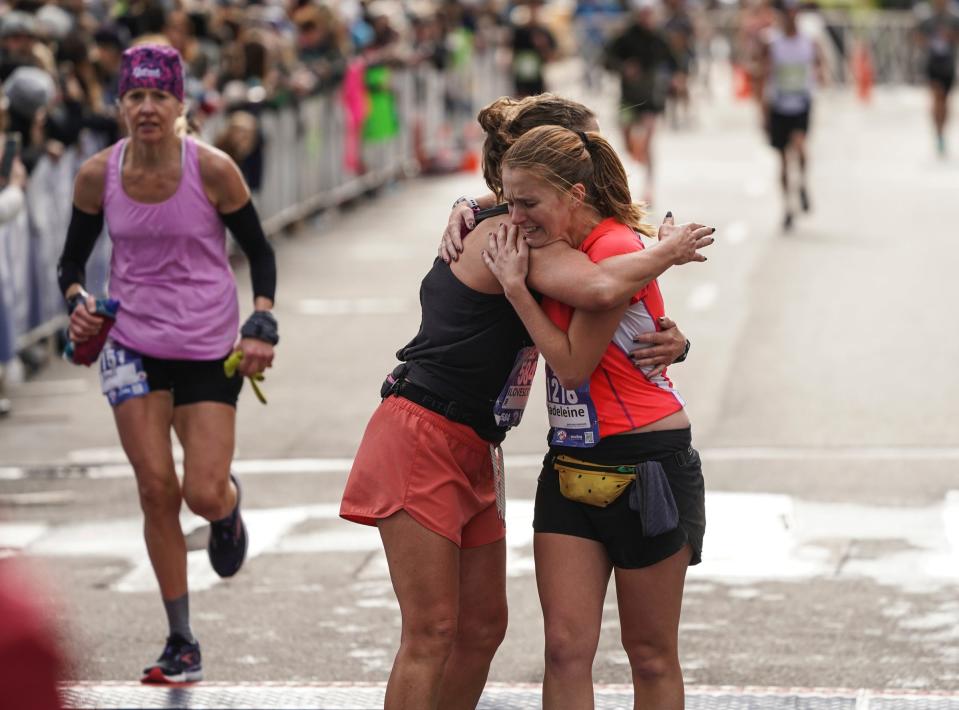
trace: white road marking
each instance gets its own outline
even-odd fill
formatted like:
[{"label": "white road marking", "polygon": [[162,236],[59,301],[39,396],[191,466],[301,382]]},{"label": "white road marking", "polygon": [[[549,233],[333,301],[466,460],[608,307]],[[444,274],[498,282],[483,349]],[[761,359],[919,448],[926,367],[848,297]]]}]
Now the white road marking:
[{"label": "white road marking", "polygon": [[[941,503],[924,507],[892,507],[812,502],[774,494],[716,492],[707,494],[708,526],[703,563],[690,569],[690,581],[714,580],[735,583],[775,580],[794,581],[811,578],[854,579],[864,578],[912,592],[925,592],[959,583],[959,491],[951,491]],[[139,518],[60,525],[0,524],[0,548],[18,550],[27,555],[126,558],[132,569],[112,586],[122,592],[150,591],[156,587],[143,545]],[[338,517],[338,503],[243,511],[250,536],[249,559],[268,553],[349,553],[379,551],[381,542],[375,528],[345,522]],[[533,571],[531,518],[533,502],[525,499],[509,499],[507,507],[508,574],[513,577],[529,575]],[[189,552],[188,567],[192,589],[208,589],[220,581],[210,568],[204,550]],[[387,581],[388,572],[381,554],[368,567],[365,576],[375,581]],[[202,519],[187,513],[180,519],[186,534],[206,525]],[[324,523],[309,532],[297,533],[295,527],[307,521]],[[868,542],[868,554],[857,556],[856,545]]]},{"label": "white road marking", "polygon": [[405,313],[411,309],[411,300],[404,298],[358,298],[356,299],[304,299],[299,302],[297,308],[298,312],[304,315],[392,315]]},{"label": "white road marking", "polygon": [[[699,449],[704,462],[747,462],[766,461],[770,462],[809,461],[923,461],[934,462],[959,461],[959,447],[786,447],[720,447]],[[34,471],[47,472],[51,470],[66,469],[75,477],[86,477],[96,479],[126,478],[133,475],[131,467],[126,463],[121,450],[103,449],[103,458],[95,459],[75,454],[70,455],[66,463],[29,466],[0,466],[0,480],[12,481],[30,478]],[[348,472],[352,465],[352,458],[328,458],[235,459],[232,465],[233,471],[240,475],[297,474],[340,474]],[[534,469],[540,466],[545,452],[540,453],[506,455],[507,468]],[[177,463],[182,463],[182,451],[177,448],[174,458]]]}]

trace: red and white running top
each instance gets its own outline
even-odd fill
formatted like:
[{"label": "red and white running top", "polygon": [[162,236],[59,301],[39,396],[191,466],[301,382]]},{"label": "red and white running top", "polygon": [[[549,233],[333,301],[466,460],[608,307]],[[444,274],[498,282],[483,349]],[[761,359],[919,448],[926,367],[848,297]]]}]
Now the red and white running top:
[{"label": "red and white running top", "polygon": [[[655,279],[634,295],[611,341],[589,380],[588,394],[594,405],[601,438],[647,425],[682,409],[686,404],[664,372],[652,377],[648,374],[653,368],[638,369],[629,357],[629,352],[642,346],[632,341],[637,334],[658,331],[658,318],[664,315],[664,301]],[[617,255],[638,251],[644,248],[640,237],[627,226],[609,217],[596,226],[579,248],[595,262]],[[545,297],[541,305],[548,317],[561,329],[568,331],[574,308]]]}]

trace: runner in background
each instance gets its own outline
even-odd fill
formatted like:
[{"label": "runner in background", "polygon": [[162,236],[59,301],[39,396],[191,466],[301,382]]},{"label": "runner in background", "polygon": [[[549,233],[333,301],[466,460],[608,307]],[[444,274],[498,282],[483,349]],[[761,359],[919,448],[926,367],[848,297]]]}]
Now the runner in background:
[{"label": "runner in background", "polygon": [[[762,96],[764,121],[771,145],[777,150],[780,160],[780,179],[784,207],[783,230],[790,231],[793,226],[796,200],[803,213],[811,209],[807,180],[807,140],[813,95],[817,80],[823,81],[823,64],[820,48],[814,39],[800,32],[797,23],[799,8],[798,0],[784,0],[781,16],[782,31],[773,35],[764,47],[761,66]],[[792,190],[790,174],[794,170],[798,176]]]},{"label": "runner in background", "polygon": [[545,65],[556,57],[557,40],[542,19],[541,12],[542,4],[541,0],[531,0],[527,3],[517,5],[510,14],[512,26],[512,72],[514,83],[514,96],[518,98],[537,95],[546,91],[544,72]]},{"label": "runner in background", "polygon": [[654,160],[653,143],[658,117],[663,113],[672,81],[679,64],[664,34],[657,28],[656,9],[652,0],[631,0],[633,8],[629,23],[625,29],[608,44],[605,54],[606,67],[620,75],[620,123],[624,137],[624,142],[631,157],[645,169],[645,184],[642,192],[644,201],[649,205],[654,201]]},{"label": "runner in background", "polygon": [[[227,155],[182,133],[178,126],[184,111],[183,62],[175,48],[159,45],[140,45],[124,52],[119,82],[119,109],[130,136],[93,156],[81,166],[75,182],[73,211],[58,269],[58,281],[70,307],[69,338],[79,350],[89,341],[103,345],[99,361],[102,390],[113,410],[119,438],[135,474],[147,548],[167,617],[168,637],[158,660],[144,669],[140,680],[150,683],[198,682],[203,675],[200,647],[190,625],[186,541],[179,521],[182,504],[210,522],[208,553],[213,570],[222,577],[234,576],[243,564],[247,548],[246,529],[240,513],[241,488],[230,470],[235,442],[236,405],[243,377],[227,377],[223,362],[236,349],[243,355],[238,371],[251,377],[271,366],[278,335],[272,309],[276,278],[275,260],[238,167]],[[106,323],[97,310],[97,301],[83,289],[85,265],[105,223],[113,246],[109,295],[120,302],[115,324],[104,342]],[[226,256],[227,226],[250,261],[254,297],[253,312],[240,329],[235,277]],[[182,485],[177,476],[170,430],[174,431],[184,451]]]},{"label": "runner in background", "polygon": [[661,27],[671,48],[677,63],[677,68],[669,89],[669,97],[666,108],[670,123],[673,128],[688,127],[692,120],[692,113],[689,88],[696,65],[697,30],[688,7],[689,0],[664,0],[665,17]]},{"label": "runner in background", "polygon": [[931,0],[931,2],[917,5],[916,10],[918,21],[916,33],[919,42],[926,54],[924,68],[932,99],[931,112],[936,138],[936,147],[941,158],[946,155],[945,127],[947,123],[949,95],[954,85],[956,74],[957,48],[959,44],[959,8],[949,0]]}]

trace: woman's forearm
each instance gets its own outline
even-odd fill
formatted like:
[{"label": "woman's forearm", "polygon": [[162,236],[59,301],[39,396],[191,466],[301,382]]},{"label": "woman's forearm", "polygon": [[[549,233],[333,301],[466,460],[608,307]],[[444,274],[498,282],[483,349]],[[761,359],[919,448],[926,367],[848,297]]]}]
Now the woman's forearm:
[{"label": "woman's forearm", "polygon": [[531,250],[528,284],[536,291],[575,308],[588,311],[606,311],[628,301],[639,291],[675,263],[675,249],[667,242],[658,242],[647,249],[611,257],[594,264],[584,252],[560,244]]},{"label": "woman's forearm", "polygon": [[522,287],[505,293],[508,299],[527,330],[534,343],[561,381],[571,379],[577,374],[569,336],[551,321],[526,287]]},{"label": "woman's forearm", "polygon": [[668,242],[658,242],[643,250],[606,258],[597,264],[600,275],[588,288],[594,304],[591,310],[606,310],[628,300],[672,266],[675,260],[675,253]]}]

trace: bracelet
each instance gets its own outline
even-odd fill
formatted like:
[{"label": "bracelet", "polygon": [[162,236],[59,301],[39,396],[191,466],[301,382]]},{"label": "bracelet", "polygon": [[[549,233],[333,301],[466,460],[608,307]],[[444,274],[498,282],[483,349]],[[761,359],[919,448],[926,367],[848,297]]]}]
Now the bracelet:
[{"label": "bracelet", "polygon": [[277,321],[270,311],[255,311],[243,325],[240,331],[241,338],[254,338],[268,343],[272,345],[277,345],[279,341]]},{"label": "bracelet", "polygon": [[455,200],[451,208],[454,209],[460,205],[460,204],[467,203],[470,207],[474,214],[481,210],[480,206],[474,198],[466,196],[461,196]]},{"label": "bracelet", "polygon": [[673,361],[673,364],[680,363],[684,362],[688,355],[690,348],[691,342],[686,338],[685,345],[683,352]]}]

